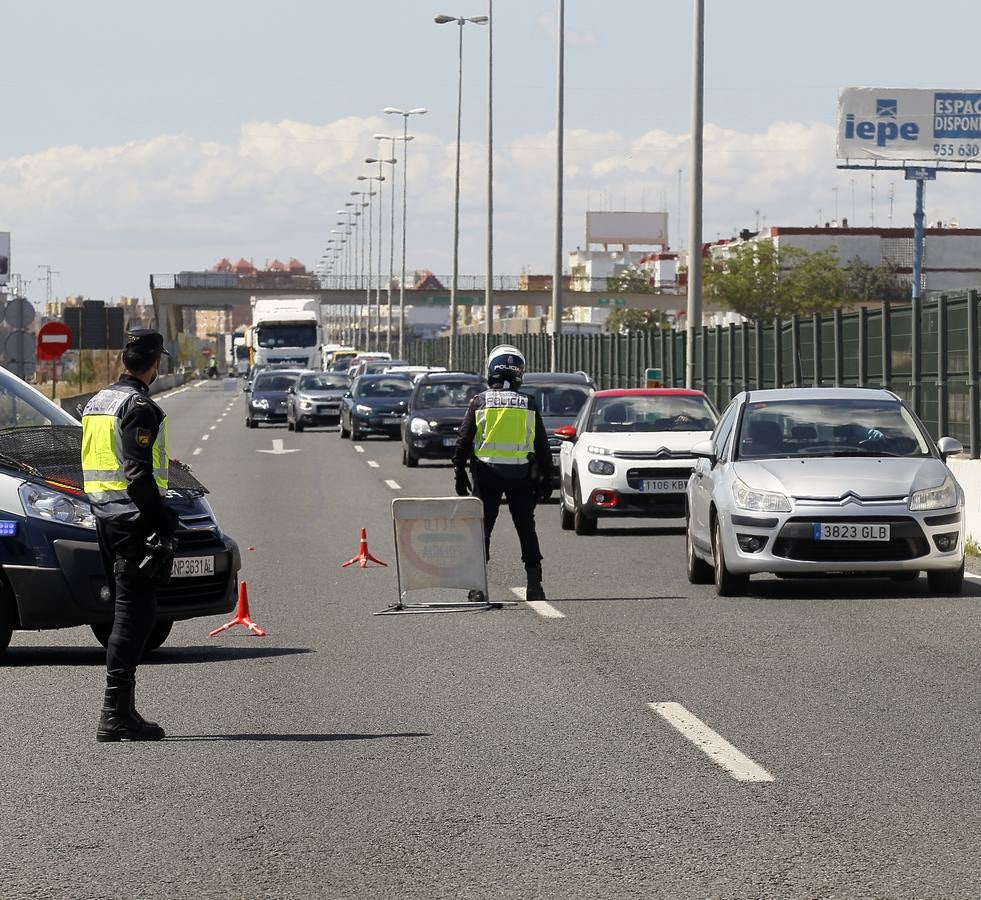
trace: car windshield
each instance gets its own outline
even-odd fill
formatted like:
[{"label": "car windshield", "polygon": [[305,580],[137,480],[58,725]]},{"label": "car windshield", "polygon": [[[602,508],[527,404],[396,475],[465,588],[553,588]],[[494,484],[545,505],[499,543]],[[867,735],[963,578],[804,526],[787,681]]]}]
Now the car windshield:
[{"label": "car windshield", "polygon": [[344,375],[331,373],[318,373],[301,376],[297,386],[298,390],[320,390],[347,389],[348,381]]},{"label": "car windshield", "polygon": [[470,381],[443,381],[423,385],[419,389],[415,403],[416,408],[460,408],[468,406],[470,400],[484,389],[483,384]]},{"label": "car windshield", "polygon": [[589,391],[587,387],[562,383],[548,384],[544,383],[524,384],[519,392],[532,398],[536,403],[542,416],[551,416],[576,417],[589,397]]},{"label": "car windshield", "polygon": [[411,392],[413,385],[411,379],[401,376],[387,375],[389,376],[373,376],[360,378],[354,395],[360,398],[407,398]]},{"label": "car windshield", "polygon": [[588,432],[675,432],[712,431],[716,421],[716,414],[705,398],[697,395],[629,395],[596,398],[591,413]]},{"label": "car windshield", "polygon": [[257,327],[258,343],[261,348],[268,349],[287,347],[308,347],[316,345],[317,339],[316,324],[264,324]]},{"label": "car windshield", "polygon": [[76,421],[59,406],[55,404],[4,369],[0,369],[0,428],[48,425],[77,425]]},{"label": "car windshield", "polygon": [[922,457],[931,455],[930,444],[909,413],[899,401],[882,399],[829,399],[817,400],[796,399],[783,401],[748,403],[745,409],[739,437],[738,456],[743,459],[803,457],[889,456]]},{"label": "car windshield", "polygon": [[283,374],[263,373],[256,378],[253,387],[254,393],[286,392],[296,383],[297,375]]}]

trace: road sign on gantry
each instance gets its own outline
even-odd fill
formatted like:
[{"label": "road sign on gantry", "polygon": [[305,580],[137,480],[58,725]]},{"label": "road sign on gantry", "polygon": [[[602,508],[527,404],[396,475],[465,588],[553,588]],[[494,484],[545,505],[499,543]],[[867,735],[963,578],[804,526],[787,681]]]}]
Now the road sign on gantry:
[{"label": "road sign on gantry", "polygon": [[[482,501],[473,497],[448,497],[444,498],[400,498],[393,501],[392,507],[396,549],[396,565],[398,584],[398,603],[382,613],[403,612],[431,612],[486,608],[488,596],[484,538]],[[452,589],[481,591],[485,601],[405,603],[408,591]]]}]

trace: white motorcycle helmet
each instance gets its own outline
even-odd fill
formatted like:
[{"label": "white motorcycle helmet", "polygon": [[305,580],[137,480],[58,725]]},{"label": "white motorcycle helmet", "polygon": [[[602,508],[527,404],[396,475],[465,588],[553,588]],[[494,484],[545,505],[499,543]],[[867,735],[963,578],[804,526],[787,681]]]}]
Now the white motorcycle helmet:
[{"label": "white motorcycle helmet", "polygon": [[521,385],[525,371],[526,361],[524,355],[516,347],[509,345],[499,345],[490,351],[486,364],[486,379],[489,387],[506,390],[517,390]]}]

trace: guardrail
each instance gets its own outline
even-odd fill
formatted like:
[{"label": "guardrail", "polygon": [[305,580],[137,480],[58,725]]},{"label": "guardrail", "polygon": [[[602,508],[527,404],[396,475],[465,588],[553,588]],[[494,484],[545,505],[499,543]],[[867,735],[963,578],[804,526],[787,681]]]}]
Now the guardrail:
[{"label": "guardrail", "polygon": [[[974,460],[981,457],[979,300],[977,290],[909,304],[772,321],[701,327],[695,338],[695,386],[704,390],[720,409],[739,391],[779,387],[840,386],[888,388],[905,399],[936,438],[949,434],[960,439]],[[527,356],[529,371],[549,371],[553,340],[560,371],[587,371],[601,389],[644,386],[647,368],[660,368],[664,386],[684,386],[686,365],[686,333],[664,330],[623,335],[549,334],[495,335],[494,343],[513,343]],[[456,338],[455,365],[462,370],[483,371],[485,335],[469,334]],[[418,364],[446,365],[449,357],[449,337],[408,342],[408,358]]]}]

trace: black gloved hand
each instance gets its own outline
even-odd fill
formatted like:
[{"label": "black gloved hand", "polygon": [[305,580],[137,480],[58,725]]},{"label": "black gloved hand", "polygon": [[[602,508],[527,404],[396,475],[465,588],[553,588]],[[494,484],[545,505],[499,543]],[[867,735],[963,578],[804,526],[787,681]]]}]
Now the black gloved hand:
[{"label": "black gloved hand", "polygon": [[553,490],[552,485],[552,480],[550,475],[540,477],[537,487],[537,493],[539,500],[543,502],[548,500],[551,498]]},{"label": "black gloved hand", "polygon": [[457,495],[462,497],[469,496],[471,492],[471,484],[465,469],[458,467],[455,471],[455,491]]}]

